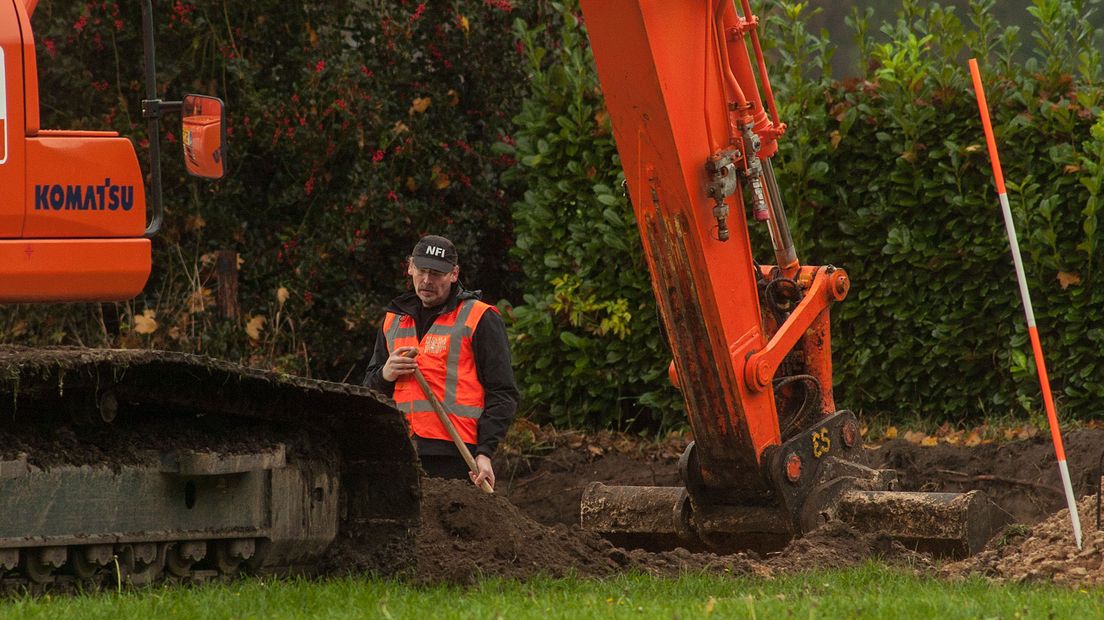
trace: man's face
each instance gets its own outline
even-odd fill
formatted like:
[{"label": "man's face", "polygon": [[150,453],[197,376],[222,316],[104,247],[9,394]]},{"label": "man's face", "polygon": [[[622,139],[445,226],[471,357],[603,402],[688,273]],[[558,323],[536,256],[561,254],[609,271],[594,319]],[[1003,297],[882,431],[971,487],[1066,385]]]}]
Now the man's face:
[{"label": "man's face", "polygon": [[421,269],[415,266],[413,261],[408,261],[408,274],[411,276],[415,292],[425,307],[437,306],[447,300],[452,284],[458,280],[459,266],[455,266],[450,272],[441,272],[430,269]]}]

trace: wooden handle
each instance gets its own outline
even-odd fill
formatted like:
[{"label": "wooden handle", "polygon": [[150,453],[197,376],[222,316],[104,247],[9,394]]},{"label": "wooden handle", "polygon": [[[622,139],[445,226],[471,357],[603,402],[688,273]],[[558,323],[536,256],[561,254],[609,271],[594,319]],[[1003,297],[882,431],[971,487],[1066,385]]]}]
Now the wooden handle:
[{"label": "wooden handle", "polygon": [[[419,368],[415,368],[414,375],[416,380],[426,397],[431,403],[440,421],[447,431],[472,473],[478,475],[479,471],[474,459],[465,443],[461,438],[448,416],[442,404],[431,389]],[[482,480],[480,487],[486,493],[493,494],[493,489],[487,481]]]}]

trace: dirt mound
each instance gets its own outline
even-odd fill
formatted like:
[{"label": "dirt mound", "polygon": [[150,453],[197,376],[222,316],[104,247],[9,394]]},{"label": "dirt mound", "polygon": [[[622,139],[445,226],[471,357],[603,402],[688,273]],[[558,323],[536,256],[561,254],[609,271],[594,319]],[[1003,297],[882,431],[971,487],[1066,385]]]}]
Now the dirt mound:
[{"label": "dirt mound", "polygon": [[525,578],[537,575],[562,576],[572,571],[583,576],[601,576],[620,569],[619,559],[612,546],[599,537],[576,528],[542,526],[524,515],[502,495],[486,495],[467,482],[424,478],[420,529],[416,537],[416,579],[420,581],[467,583],[489,576]]},{"label": "dirt mound", "polygon": [[842,522],[832,522],[821,527],[802,538],[791,541],[781,553],[767,557],[766,566],[770,573],[788,573],[813,569],[850,567],[872,560],[880,560],[893,565],[927,569],[934,565],[928,556],[910,550],[887,537],[860,532]]},{"label": "dirt mound", "polygon": [[1012,526],[996,537],[982,553],[945,567],[940,571],[943,576],[954,578],[975,574],[980,574],[1002,581],[1022,582],[1027,581],[1040,581],[1079,586],[1104,586],[1104,532],[1096,528],[1096,496],[1085,496],[1077,504],[1083,532],[1082,550],[1078,550],[1075,545],[1069,511],[1063,509],[1033,527]]}]

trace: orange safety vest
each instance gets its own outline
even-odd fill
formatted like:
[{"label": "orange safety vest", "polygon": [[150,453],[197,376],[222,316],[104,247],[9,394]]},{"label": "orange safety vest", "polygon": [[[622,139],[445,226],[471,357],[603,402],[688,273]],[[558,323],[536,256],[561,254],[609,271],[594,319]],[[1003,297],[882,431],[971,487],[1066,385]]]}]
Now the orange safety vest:
[{"label": "orange safety vest", "polygon": [[[474,299],[467,299],[460,302],[455,309],[438,317],[418,343],[414,317],[387,312],[383,327],[389,353],[395,351],[397,347],[418,346],[418,366],[438,400],[442,402],[450,420],[465,443],[477,444],[477,422],[484,409],[484,389],[478,379],[470,337],[487,309],[497,312],[495,307]],[[410,374],[396,379],[393,398],[401,411],[405,411],[411,434],[424,438],[450,440],[450,436],[438,418],[430,402],[423,393],[414,376]]]}]

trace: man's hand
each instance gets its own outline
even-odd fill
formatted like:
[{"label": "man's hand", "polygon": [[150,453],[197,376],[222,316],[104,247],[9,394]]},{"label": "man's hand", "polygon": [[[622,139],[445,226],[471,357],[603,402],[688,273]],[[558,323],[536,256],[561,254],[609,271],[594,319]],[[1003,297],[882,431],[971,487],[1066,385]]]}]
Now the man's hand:
[{"label": "man's hand", "polygon": [[493,490],[495,483],[495,476],[490,457],[480,454],[475,457],[476,465],[479,473],[469,472],[469,476],[475,486],[479,487],[485,479]]},{"label": "man's hand", "polygon": [[381,371],[382,378],[389,382],[393,382],[402,376],[412,374],[417,367],[417,363],[414,358],[417,353],[417,347],[406,346],[408,347],[398,347],[388,358]]}]

